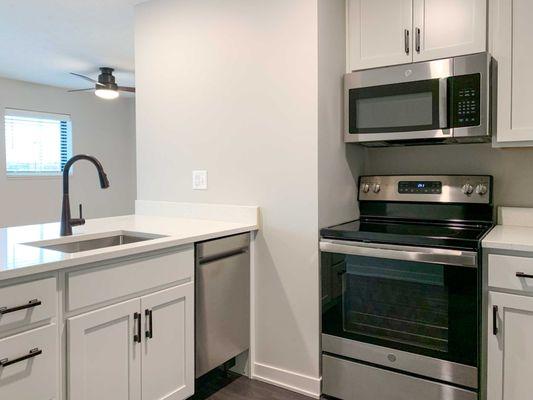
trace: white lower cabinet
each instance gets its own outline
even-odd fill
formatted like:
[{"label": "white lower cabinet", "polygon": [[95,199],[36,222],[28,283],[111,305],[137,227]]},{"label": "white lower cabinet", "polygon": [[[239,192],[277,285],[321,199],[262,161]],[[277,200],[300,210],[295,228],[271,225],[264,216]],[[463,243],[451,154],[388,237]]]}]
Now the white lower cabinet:
[{"label": "white lower cabinet", "polygon": [[141,298],[141,306],[142,312],[145,317],[145,324],[142,357],[142,400],[178,400],[186,398],[194,394],[194,284],[187,284],[152,294]]},{"label": "white lower cabinet", "polygon": [[57,325],[52,324],[0,339],[0,400],[54,400],[59,399],[58,392],[58,352]]},{"label": "white lower cabinet", "polygon": [[67,319],[68,400],[180,400],[188,397],[194,393],[194,298],[193,283],[189,283]]},{"label": "white lower cabinet", "polygon": [[494,292],[489,292],[489,299],[488,322],[489,320],[487,367],[487,400],[525,400],[533,398],[533,392],[531,386],[531,379],[533,371],[533,297]]},{"label": "white lower cabinet", "polygon": [[134,316],[140,314],[140,303],[138,298],[71,318],[67,320],[68,341],[67,346],[68,368],[68,400],[140,400],[141,348],[134,335],[138,334],[138,322]]}]

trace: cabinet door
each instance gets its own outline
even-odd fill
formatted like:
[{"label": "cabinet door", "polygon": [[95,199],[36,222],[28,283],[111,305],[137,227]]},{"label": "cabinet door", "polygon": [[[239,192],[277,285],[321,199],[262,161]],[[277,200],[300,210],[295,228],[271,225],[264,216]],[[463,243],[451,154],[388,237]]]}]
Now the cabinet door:
[{"label": "cabinet door", "polygon": [[494,0],[491,4],[491,14],[492,27],[491,31],[492,43],[492,54],[496,62],[497,70],[497,143],[501,145],[513,145],[529,146],[533,145],[533,117],[530,96],[533,91],[533,81],[531,74],[533,67],[533,25],[530,20],[533,15],[533,2],[529,0]]},{"label": "cabinet door", "polygon": [[140,312],[140,299],[134,299],[82,315],[67,319],[68,375],[69,400],[140,400],[141,346],[133,339],[138,330],[138,324],[133,315]]},{"label": "cabinet door", "polygon": [[[487,400],[522,400],[531,398],[531,377],[533,373],[533,347],[530,342],[533,335],[533,297],[489,292],[489,308],[488,319],[489,323],[487,364]],[[493,328],[497,328],[496,333]]]},{"label": "cabinet door", "polygon": [[178,400],[185,399],[194,393],[194,282],[184,285],[165,290],[141,298],[141,304],[145,319],[143,337],[142,388],[142,400]]},{"label": "cabinet door", "polygon": [[348,26],[347,44],[349,56],[349,70],[356,70],[412,62],[412,0],[349,0],[347,4]]},{"label": "cabinet door", "polygon": [[487,9],[486,0],[414,0],[414,17],[413,32],[415,48],[413,54],[414,61],[422,61],[482,52],[486,50],[486,31]]}]

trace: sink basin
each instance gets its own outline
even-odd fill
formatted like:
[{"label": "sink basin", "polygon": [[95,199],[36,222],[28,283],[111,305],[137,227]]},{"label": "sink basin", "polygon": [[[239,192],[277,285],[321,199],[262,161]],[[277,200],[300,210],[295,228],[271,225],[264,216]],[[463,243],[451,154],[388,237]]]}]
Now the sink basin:
[{"label": "sink basin", "polygon": [[26,243],[28,245],[45,249],[53,250],[65,253],[74,253],[105,248],[140,242],[161,238],[165,236],[152,234],[123,232],[119,234],[114,234],[109,236],[92,238],[90,239],[86,237],[71,238],[67,241],[46,241],[42,242]]}]

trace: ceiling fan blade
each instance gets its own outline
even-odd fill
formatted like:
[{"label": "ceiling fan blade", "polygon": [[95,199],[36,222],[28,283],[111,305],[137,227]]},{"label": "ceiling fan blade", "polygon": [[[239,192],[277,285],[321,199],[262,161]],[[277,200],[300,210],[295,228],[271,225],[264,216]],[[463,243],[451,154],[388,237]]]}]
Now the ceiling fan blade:
[{"label": "ceiling fan blade", "polygon": [[82,89],[68,90],[68,92],[74,92],[89,91],[96,90],[93,88],[85,88],[87,89]]},{"label": "ceiling fan blade", "polygon": [[97,85],[104,86],[106,86],[93,79],[84,75],[79,74],[71,72],[70,73],[70,74],[81,78],[93,83]]},{"label": "ceiling fan blade", "polygon": [[118,90],[120,91],[129,92],[135,93],[135,89],[134,87],[130,87],[118,86]]}]

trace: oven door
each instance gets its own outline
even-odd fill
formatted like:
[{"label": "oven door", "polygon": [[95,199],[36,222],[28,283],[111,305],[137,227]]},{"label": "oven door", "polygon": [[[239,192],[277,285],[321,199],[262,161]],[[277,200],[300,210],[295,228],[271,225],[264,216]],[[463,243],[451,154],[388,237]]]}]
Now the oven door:
[{"label": "oven door", "polygon": [[322,256],[321,276],[322,282],[322,315],[323,351],[358,360],[393,368],[468,387],[477,388],[478,340],[478,284],[477,253],[466,251],[371,244],[336,240],[322,239],[320,245]]}]

